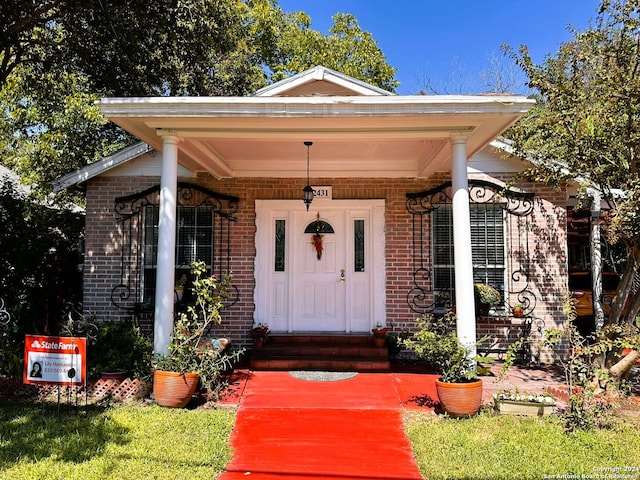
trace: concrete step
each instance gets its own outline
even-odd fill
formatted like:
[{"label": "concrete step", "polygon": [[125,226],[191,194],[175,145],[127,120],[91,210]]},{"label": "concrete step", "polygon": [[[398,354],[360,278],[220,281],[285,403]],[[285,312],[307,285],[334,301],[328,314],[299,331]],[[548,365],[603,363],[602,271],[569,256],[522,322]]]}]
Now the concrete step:
[{"label": "concrete step", "polygon": [[297,333],[295,334],[270,334],[267,342],[262,347],[253,349],[251,359],[251,368],[255,370],[306,370],[339,371],[377,372],[388,372],[390,368],[387,347],[374,347],[372,335],[363,334],[345,335],[347,334]]}]

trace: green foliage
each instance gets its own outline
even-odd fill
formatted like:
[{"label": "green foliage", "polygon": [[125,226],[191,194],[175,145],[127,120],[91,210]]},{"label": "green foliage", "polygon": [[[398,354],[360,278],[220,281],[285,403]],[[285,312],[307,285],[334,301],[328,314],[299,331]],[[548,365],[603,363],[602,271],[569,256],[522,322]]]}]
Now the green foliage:
[{"label": "green foliage", "polygon": [[470,357],[470,350],[462,345],[455,332],[456,315],[451,311],[442,316],[435,316],[431,314],[426,314],[416,319],[416,324],[420,330],[411,338],[400,340],[401,344],[432,366],[442,375],[442,381],[449,383],[459,383],[475,379],[477,374],[473,358]]},{"label": "green foliage", "polygon": [[[537,348],[547,348],[553,353],[556,361],[563,366],[565,374],[565,383],[570,399],[568,409],[562,414],[567,431],[584,430],[607,427],[610,423],[611,393],[619,389],[619,384],[602,365],[601,359],[606,358],[609,352],[621,352],[623,348],[636,348],[640,341],[638,331],[631,332],[628,327],[616,326],[606,326],[593,338],[585,339],[579,333],[574,323],[575,318],[573,302],[569,298],[565,303],[564,311],[568,314],[569,320],[565,328],[561,329],[552,328],[545,331],[544,338],[536,343]],[[501,371],[503,377],[514,363],[523,344],[535,341],[530,338],[514,342],[508,349]],[[558,352],[559,345],[569,349],[569,354],[566,356]]]},{"label": "green foliage", "polygon": [[[9,166],[20,176],[23,183],[31,186],[32,194],[43,200],[52,191],[54,181],[70,171],[81,168],[121,148],[132,140],[103,116],[95,101],[99,99],[90,80],[85,75],[66,72],[45,72],[35,77],[31,66],[20,66],[12,74],[0,92],[0,160],[2,164]],[[82,204],[77,194],[69,199],[69,195],[57,199],[59,203],[67,199]]]},{"label": "green foliage", "polygon": [[[609,411],[611,406],[608,400],[603,395],[596,395],[596,387],[601,394],[605,392],[600,388],[600,384],[609,383],[610,379],[606,371],[600,368],[595,359],[596,352],[603,347],[597,344],[590,345],[578,332],[572,321],[562,330],[552,329],[545,335],[544,344],[552,349],[564,341],[568,344],[570,351],[567,359],[557,356],[565,371],[566,383],[569,395],[569,407],[562,415],[567,431],[587,430],[595,428],[602,428],[608,426],[610,419]],[[598,378],[598,384],[594,385],[593,380]]]},{"label": "green foliage", "polygon": [[632,298],[632,281],[640,263],[640,204],[637,200],[640,193],[640,158],[638,150],[640,139],[640,47],[640,0],[603,0],[596,18],[584,32],[572,31],[573,39],[562,44],[555,55],[546,57],[542,65],[535,64],[526,46],[521,46],[518,52],[506,49],[527,76],[537,102],[523,119],[507,132],[515,154],[532,161],[534,165],[524,176],[555,186],[562,186],[569,182],[580,182],[579,195],[585,196],[587,187],[595,187],[601,192],[603,205],[608,206],[606,235],[611,244],[623,243],[627,250],[628,263],[607,323],[633,323],[640,309],[640,302],[634,302],[627,313],[622,310],[628,298]]},{"label": "green foliage", "polygon": [[5,327],[0,326],[0,377],[5,376],[10,377],[15,376],[19,376],[22,370],[23,364],[21,344],[17,339],[16,333],[18,329],[17,325],[13,322]]},{"label": "green foliage", "polygon": [[320,32],[310,29],[311,19],[303,12],[297,12],[290,17],[294,21],[288,25],[278,43],[280,51],[280,64],[270,66],[273,72],[272,80],[279,80],[317,65],[325,66],[393,92],[399,84],[393,79],[396,69],[388,65],[382,52],[369,32],[362,31],[354,16],[346,13],[338,13],[333,16],[333,24],[329,29],[329,34],[325,36]]},{"label": "green foliage", "polygon": [[0,236],[0,296],[5,302],[4,308],[11,314],[11,327],[0,334],[0,374],[16,375],[16,359],[22,357],[25,333],[58,333],[60,321],[66,304],[80,300],[82,294],[81,285],[81,273],[78,268],[82,261],[79,251],[81,247],[80,242],[83,236],[83,217],[65,210],[49,208],[28,200],[10,180],[0,180],[0,223],[3,227],[3,232]]},{"label": "green foliage", "polygon": [[117,0],[103,0],[99,2],[87,2],[80,0],[44,1],[35,9],[32,1],[18,0],[3,5],[2,18],[7,20],[0,42],[0,47],[5,60],[0,67],[0,86],[19,65],[29,64],[35,67],[34,74],[39,75],[55,71],[69,71],[91,77],[95,91],[125,96],[205,94],[228,94],[229,90],[241,95],[251,91],[256,81],[264,81],[259,58],[249,49],[245,29],[248,14],[245,3],[231,0],[212,1],[184,0],[177,1],[161,0],[154,2],[124,2]]},{"label": "green foliage", "polygon": [[98,327],[98,332],[95,345],[87,345],[87,370],[96,374],[118,372],[122,371],[133,374],[134,377],[144,380],[149,379],[151,375],[153,348],[151,344],[142,334],[139,328],[134,325],[131,319],[102,322]]},{"label": "green foliage", "polygon": [[95,104],[97,97],[120,96],[245,96],[267,85],[269,75],[276,80],[321,64],[392,91],[396,88],[395,69],[389,66],[370,33],[362,31],[352,15],[337,14],[328,36],[311,29],[309,17],[302,12],[284,13],[275,0],[215,1],[190,0],[147,2],[122,2],[114,0],[87,2],[77,0],[47,1],[36,9],[26,0],[3,3],[1,15],[8,22],[0,38],[0,127],[0,162],[13,168],[44,197],[52,191],[52,182],[63,175],[97,160],[131,143],[132,139],[104,118]]},{"label": "green foliage", "polygon": [[79,478],[87,480],[117,479],[122,480],[136,480],[142,478],[170,478],[174,480],[190,480],[198,478],[217,478],[231,458],[230,436],[235,418],[234,409],[206,409],[191,410],[162,408],[157,406],[121,405],[106,409],[94,406],[87,407],[85,415],[77,415],[75,411],[60,410],[55,403],[18,404],[3,402],[0,406],[0,477],[15,479],[46,479]]},{"label": "green foliage", "polygon": [[501,301],[501,297],[499,291],[493,287],[489,285],[480,283],[474,283],[474,290],[475,300],[477,303],[481,303],[491,307],[499,305]]},{"label": "green foliage", "polygon": [[156,368],[162,370],[183,373],[198,373],[203,387],[215,393],[220,386],[221,374],[226,368],[231,367],[233,361],[237,360],[243,351],[230,354],[223,351],[215,345],[214,341],[206,336],[212,326],[221,323],[222,319],[220,313],[223,306],[223,300],[227,295],[227,290],[230,285],[230,275],[219,280],[214,276],[206,276],[206,265],[200,261],[194,261],[191,266],[191,273],[193,277],[193,292],[195,296],[195,304],[189,306],[187,312],[181,314],[173,329],[167,355],[161,355],[156,357]]},{"label": "green foliage", "polygon": [[604,428],[609,426],[612,420],[611,413],[611,404],[602,398],[596,397],[589,387],[577,394],[570,395],[568,409],[562,413],[565,423],[565,428],[569,431],[587,430]]}]

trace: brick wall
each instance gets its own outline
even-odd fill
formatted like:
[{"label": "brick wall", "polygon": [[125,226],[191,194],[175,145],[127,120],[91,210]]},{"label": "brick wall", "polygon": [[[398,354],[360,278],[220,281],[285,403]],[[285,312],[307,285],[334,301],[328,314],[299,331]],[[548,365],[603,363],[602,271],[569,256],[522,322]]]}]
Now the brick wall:
[{"label": "brick wall", "polygon": [[[333,186],[333,199],[356,199],[383,198],[385,202],[385,233],[386,239],[387,323],[393,330],[412,331],[414,314],[407,305],[407,294],[412,284],[412,219],[406,208],[406,192],[416,192],[435,187],[449,178],[441,175],[427,180],[395,179],[342,179],[320,178],[311,179],[313,184]],[[111,302],[111,291],[120,281],[120,269],[123,238],[114,211],[114,198],[132,194],[159,183],[159,179],[150,177],[122,177],[112,176],[93,179],[87,187],[87,215],[84,304],[86,310],[97,314],[99,319],[107,320],[126,316],[127,312],[117,309]],[[208,175],[200,175],[196,182],[214,191],[239,197],[237,220],[231,230],[231,266],[234,282],[239,290],[239,301],[224,312],[224,322],[216,333],[231,337],[236,343],[247,344],[254,315],[253,292],[255,283],[253,273],[255,252],[254,239],[256,229],[254,203],[256,199],[300,199],[303,182],[299,179],[272,179],[260,178],[216,180]],[[530,261],[531,280],[538,299],[535,313],[548,325],[560,325],[563,321],[561,313],[562,299],[561,294],[567,290],[566,218],[564,193],[534,185],[522,185],[536,192],[536,223],[528,234],[529,250],[532,254]]]}]

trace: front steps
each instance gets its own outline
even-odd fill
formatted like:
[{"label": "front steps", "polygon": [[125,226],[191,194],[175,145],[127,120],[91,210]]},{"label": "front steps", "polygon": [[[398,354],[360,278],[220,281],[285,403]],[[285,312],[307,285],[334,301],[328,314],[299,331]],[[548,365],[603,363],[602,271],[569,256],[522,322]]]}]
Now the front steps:
[{"label": "front steps", "polygon": [[310,333],[278,334],[269,334],[268,341],[260,348],[254,347],[252,351],[250,366],[252,370],[264,370],[287,371],[297,370],[330,371],[383,372],[390,372],[390,366],[387,347],[374,347],[372,334],[340,334]]}]

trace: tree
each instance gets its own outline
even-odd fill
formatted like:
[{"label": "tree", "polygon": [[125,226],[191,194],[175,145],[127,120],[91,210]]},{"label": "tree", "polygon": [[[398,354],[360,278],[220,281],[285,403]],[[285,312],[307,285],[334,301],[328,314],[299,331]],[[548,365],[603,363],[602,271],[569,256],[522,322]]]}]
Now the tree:
[{"label": "tree", "polygon": [[327,36],[309,28],[312,20],[305,13],[298,12],[291,15],[291,20],[278,42],[279,61],[269,66],[273,73],[271,79],[276,81],[317,65],[325,66],[393,92],[399,84],[394,78],[396,70],[387,64],[384,55],[370,33],[362,31],[354,16],[346,13],[338,13],[332,17],[333,23]]},{"label": "tree", "polygon": [[419,94],[454,95],[464,95],[485,93],[494,94],[508,94],[519,93],[525,89],[525,80],[521,71],[504,52],[500,54],[494,51],[487,53],[487,66],[477,73],[473,73],[466,71],[465,65],[456,57],[452,59],[449,69],[443,72],[436,72],[434,76],[427,72],[422,74],[419,79],[423,87]]},{"label": "tree", "polygon": [[79,267],[82,263],[81,246],[84,219],[82,215],[68,211],[47,207],[29,200],[12,181],[0,176],[0,223],[4,227],[0,239],[0,297],[5,301],[5,308],[11,313],[11,322],[8,329],[0,328],[0,375],[19,373],[20,363],[15,361],[21,353],[20,347],[25,333],[42,333],[55,334],[59,333],[58,327],[66,304],[80,301],[82,293],[82,278]]},{"label": "tree", "polygon": [[517,51],[506,49],[529,78],[529,85],[536,93],[537,103],[509,133],[516,153],[533,161],[536,167],[526,172],[529,176],[557,186],[567,181],[579,181],[584,192],[588,186],[598,188],[609,206],[607,234],[611,243],[621,242],[628,252],[626,266],[603,333],[613,351],[625,346],[637,349],[613,365],[611,354],[607,365],[610,374],[619,380],[639,358],[637,321],[640,305],[637,282],[640,277],[640,173],[639,145],[640,135],[640,0],[603,0],[596,19],[585,32],[572,31],[574,39],[561,45],[556,55],[547,57],[540,66],[533,62],[525,45]]},{"label": "tree", "polygon": [[25,80],[31,73],[26,65],[20,65],[12,72],[0,94],[0,155],[4,164],[11,165],[20,176],[23,183],[31,186],[33,196],[43,199],[51,192],[51,183],[71,170],[80,168],[130,143],[130,137],[108,121],[101,113],[95,102],[99,97],[92,92],[87,78],[78,74],[62,72],[51,72]]},{"label": "tree", "polygon": [[244,54],[246,7],[243,3],[234,1],[160,0],[141,2],[133,0],[18,0],[1,3],[0,16],[3,20],[0,38],[0,87],[19,65],[27,64],[35,76],[58,70],[87,75],[96,93],[115,95],[150,95],[211,94],[215,90],[248,93],[256,82],[264,81],[264,74],[259,67],[259,59]]},{"label": "tree", "polygon": [[321,63],[391,91],[396,87],[395,70],[388,65],[370,34],[361,30],[353,16],[341,14],[334,17],[334,24],[327,36],[311,29],[309,17],[302,12],[284,13],[274,0],[159,0],[151,3],[131,0],[18,0],[0,4],[0,16],[5,19],[0,42],[0,162],[13,168],[44,198],[51,190],[51,183],[55,178],[93,162],[134,141],[103,117],[94,103],[100,96],[214,95],[243,96],[265,86],[269,76],[275,80]]}]

